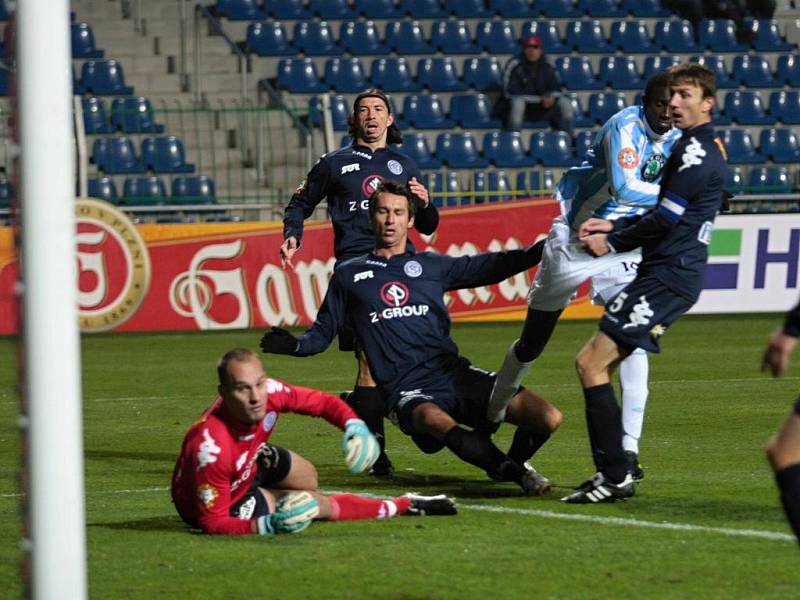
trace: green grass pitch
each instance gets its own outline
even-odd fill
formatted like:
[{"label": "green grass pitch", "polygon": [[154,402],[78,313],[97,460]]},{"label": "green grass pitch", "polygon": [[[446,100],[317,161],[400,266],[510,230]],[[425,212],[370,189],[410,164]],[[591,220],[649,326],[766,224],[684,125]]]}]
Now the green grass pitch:
[{"label": "green grass pitch", "polygon": [[[399,472],[391,481],[348,474],[342,462],[339,433],[321,420],[293,415],[283,419],[272,441],[300,452],[318,465],[321,488],[390,496],[409,491],[452,494],[460,502],[460,515],[449,518],[397,518],[387,522],[316,523],[300,534],[273,538],[203,536],[186,528],[174,512],[167,493],[171,472],[185,429],[213,399],[216,357],[232,346],[257,347],[260,332],[84,336],[82,344],[89,580],[91,598],[387,598],[796,598],[800,584],[798,544],[791,541],[764,452],[765,443],[784,417],[800,385],[797,365],[780,381],[759,372],[760,355],[768,333],[781,322],[779,316],[684,317],[663,339],[664,354],[651,357],[651,391],[641,451],[646,476],[629,502],[589,507],[565,505],[558,498],[592,473],[581,394],[574,371],[573,357],[597,325],[592,322],[564,322],[525,382],[562,409],[565,423],[535,458],[536,467],[558,484],[551,496],[524,498],[514,484],[497,484],[445,451],[426,457],[388,423],[388,450]],[[7,598],[20,596],[21,512],[14,339],[0,339],[0,575]],[[351,388],[356,366],[350,355],[333,350],[313,358],[265,357],[268,374],[287,381],[336,392]],[[521,324],[456,324],[453,334],[463,353],[479,366],[495,370]],[[505,425],[497,434],[500,447],[507,448],[512,431]],[[58,418],[58,390],[53,390],[54,418]]]}]

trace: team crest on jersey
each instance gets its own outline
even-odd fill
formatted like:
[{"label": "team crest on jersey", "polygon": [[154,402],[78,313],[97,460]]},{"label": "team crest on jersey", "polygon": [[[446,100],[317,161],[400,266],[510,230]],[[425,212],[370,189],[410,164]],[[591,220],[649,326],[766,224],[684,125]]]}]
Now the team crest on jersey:
[{"label": "team crest on jersey", "polygon": [[624,147],[619,152],[617,156],[618,165],[625,169],[632,169],[639,165],[639,156],[635,149],[631,147]]},{"label": "team crest on jersey", "polygon": [[274,411],[269,411],[265,416],[262,422],[262,424],[264,431],[270,431],[274,427],[277,417],[277,413]]},{"label": "team crest on jersey", "polygon": [[209,432],[207,428],[203,430],[203,441],[200,445],[197,452],[197,469],[198,471],[208,465],[217,461],[218,456],[221,452],[221,449]]},{"label": "team crest on jersey", "polygon": [[219,496],[218,490],[213,486],[209,484],[201,484],[197,489],[197,498],[203,503],[206,508],[213,508],[215,501]]},{"label": "team crest on jersey", "polygon": [[363,180],[362,185],[362,192],[365,198],[369,198],[372,194],[377,188],[385,179],[380,175],[374,174],[368,176]]},{"label": "team crest on jersey", "polygon": [[706,151],[695,137],[690,137],[690,143],[686,145],[684,152],[681,158],[682,164],[678,169],[678,173],[693,166],[698,166],[702,164],[703,158],[707,155]]},{"label": "team crest on jersey", "polygon": [[392,174],[396,175],[400,175],[403,171],[403,167],[398,161],[394,160],[389,160],[387,163],[387,167]]},{"label": "team crest on jersey", "polygon": [[422,274],[423,270],[421,265],[417,260],[412,260],[407,262],[404,266],[404,271],[407,276],[414,278],[418,277]]},{"label": "team crest on jersey", "polygon": [[666,163],[664,155],[659,153],[651,156],[642,165],[641,174],[643,181],[652,182],[659,178]]},{"label": "team crest on jersey", "polygon": [[409,296],[409,290],[407,286],[400,282],[393,281],[384,284],[380,291],[380,295],[383,302],[389,306],[394,307],[402,306],[408,302]]}]

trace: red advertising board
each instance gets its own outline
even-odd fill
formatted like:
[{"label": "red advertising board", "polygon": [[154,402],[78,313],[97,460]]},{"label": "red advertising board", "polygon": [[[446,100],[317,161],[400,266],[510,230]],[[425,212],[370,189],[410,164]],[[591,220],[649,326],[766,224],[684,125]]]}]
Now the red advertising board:
[{"label": "red advertising board", "polygon": [[[314,319],[333,269],[332,232],[328,222],[307,222],[301,250],[295,257],[295,271],[282,271],[277,254],[282,240],[281,223],[206,223],[171,225],[133,225],[124,214],[105,202],[85,198],[77,200],[77,261],[81,330],[86,331],[144,331],[245,328],[275,325],[309,325]],[[454,256],[522,247],[545,235],[559,207],[551,200],[531,200],[506,204],[489,204],[469,208],[443,210],[437,232],[429,237],[412,232],[412,239],[418,250],[444,253]],[[494,320],[521,319],[525,309],[525,297],[534,271],[514,276],[499,284],[450,293],[448,299],[453,319]],[[12,230],[0,227],[0,335],[16,332],[18,318],[15,297],[17,269]],[[573,316],[595,316],[598,310],[588,306],[584,294],[569,309]]]}]

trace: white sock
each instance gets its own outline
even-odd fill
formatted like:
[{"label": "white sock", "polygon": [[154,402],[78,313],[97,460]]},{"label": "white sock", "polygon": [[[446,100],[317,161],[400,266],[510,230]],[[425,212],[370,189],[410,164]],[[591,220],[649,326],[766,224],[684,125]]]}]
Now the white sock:
[{"label": "white sock", "polygon": [[620,383],[622,390],[622,406],[623,446],[624,450],[639,453],[639,442],[642,432],[645,409],[648,396],[648,376],[649,366],[647,354],[643,349],[637,348],[621,363],[619,371]]},{"label": "white sock", "polygon": [[496,379],[488,405],[487,414],[488,419],[494,422],[502,421],[505,415],[506,407],[517,391],[523,379],[535,361],[521,362],[517,359],[514,349],[519,340],[515,340],[510,346],[506,353],[502,367],[497,373]]}]

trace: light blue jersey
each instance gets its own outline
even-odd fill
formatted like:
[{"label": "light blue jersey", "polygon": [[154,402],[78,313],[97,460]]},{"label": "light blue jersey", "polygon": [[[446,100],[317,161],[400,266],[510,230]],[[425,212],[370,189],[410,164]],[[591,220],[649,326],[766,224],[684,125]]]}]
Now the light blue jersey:
[{"label": "light blue jersey", "polygon": [[662,135],[656,134],[648,124],[642,106],[631,106],[623,109],[609,119],[598,132],[582,164],[565,172],[556,188],[556,199],[560,202],[563,216],[574,231],[591,216],[610,220],[642,214],[657,204],[661,174],[674,143],[682,134],[675,126]]}]

